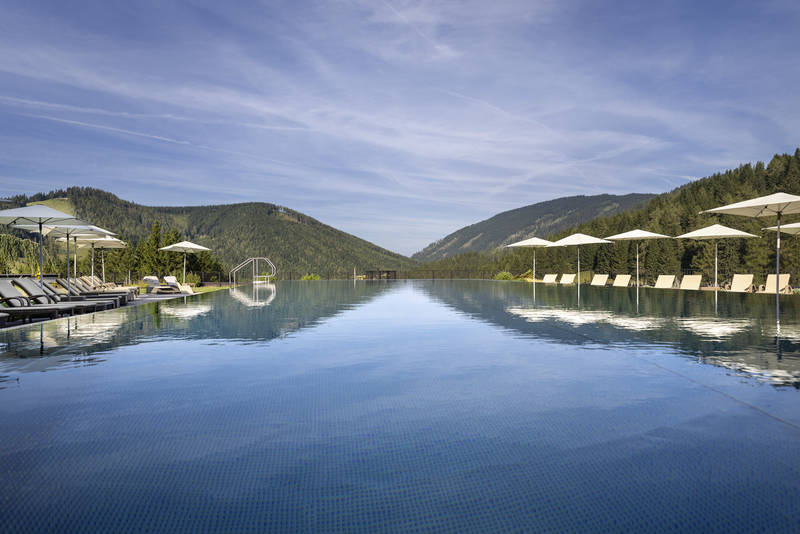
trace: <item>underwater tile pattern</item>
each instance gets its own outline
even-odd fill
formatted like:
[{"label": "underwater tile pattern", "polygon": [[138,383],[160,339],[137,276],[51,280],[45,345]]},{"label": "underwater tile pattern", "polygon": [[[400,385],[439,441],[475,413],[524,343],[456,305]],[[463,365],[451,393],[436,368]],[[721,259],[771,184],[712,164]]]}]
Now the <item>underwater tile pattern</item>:
[{"label": "underwater tile pattern", "polygon": [[[731,342],[706,339],[689,328],[673,335],[662,329],[628,339],[606,317],[601,324],[560,320],[554,313],[519,316],[519,308],[559,304],[530,298],[525,287],[440,281],[365,285],[317,282],[278,284],[271,304],[260,309],[220,292],[168,305],[186,310],[119,310],[119,319],[79,318],[69,324],[69,339],[63,321],[7,333],[0,365],[0,532],[632,532],[800,532],[800,391],[785,381],[764,380],[766,370],[792,377],[797,356],[792,344],[783,344],[779,362],[768,337]],[[29,354],[28,342],[42,354]]]}]

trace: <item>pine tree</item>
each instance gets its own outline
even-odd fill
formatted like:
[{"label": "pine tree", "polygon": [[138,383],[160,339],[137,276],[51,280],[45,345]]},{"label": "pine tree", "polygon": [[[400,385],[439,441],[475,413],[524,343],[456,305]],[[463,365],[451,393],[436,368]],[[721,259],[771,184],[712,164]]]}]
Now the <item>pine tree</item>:
[{"label": "pine tree", "polygon": [[[162,266],[163,272],[178,276],[182,273],[183,265],[183,253],[173,252],[159,251],[159,258]],[[183,240],[181,233],[176,228],[171,228],[164,231],[161,240],[162,246],[166,246],[177,243]]]},{"label": "pine tree", "polygon": [[161,277],[164,273],[164,267],[161,260],[159,248],[161,247],[161,229],[159,221],[154,221],[150,234],[147,239],[140,243],[138,249],[139,265],[141,272]]}]

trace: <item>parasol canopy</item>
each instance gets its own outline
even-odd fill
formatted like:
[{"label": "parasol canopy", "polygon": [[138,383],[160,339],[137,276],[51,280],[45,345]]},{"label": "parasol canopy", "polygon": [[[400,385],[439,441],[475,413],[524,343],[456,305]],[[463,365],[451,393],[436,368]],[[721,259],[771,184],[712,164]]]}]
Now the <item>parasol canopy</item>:
[{"label": "parasol canopy", "polygon": [[177,243],[160,248],[159,250],[165,251],[180,252],[184,252],[183,271],[183,276],[182,283],[185,284],[186,262],[186,253],[196,253],[206,251],[210,251],[210,249],[188,241],[182,241]]},{"label": "parasol canopy", "polygon": [[546,247],[553,242],[536,237],[532,237],[527,239],[506,245],[507,248],[525,247],[529,248],[533,248],[532,278],[534,285],[536,280],[535,276],[536,264],[536,248]]},{"label": "parasol canopy", "polygon": [[637,229],[607,237],[606,239],[613,241],[637,241],[636,246],[636,286],[638,292],[639,284],[639,245],[638,241],[655,239],[670,238],[670,236],[642,230],[640,229]]}]

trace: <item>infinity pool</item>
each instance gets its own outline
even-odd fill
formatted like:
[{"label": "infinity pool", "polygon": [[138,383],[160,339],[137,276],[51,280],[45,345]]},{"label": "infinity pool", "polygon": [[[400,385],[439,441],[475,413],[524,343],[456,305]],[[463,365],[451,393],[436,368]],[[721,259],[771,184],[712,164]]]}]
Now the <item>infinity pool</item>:
[{"label": "infinity pool", "polygon": [[794,297],[782,300],[781,337],[776,336],[774,296],[696,293],[583,287],[579,303],[574,289],[511,282],[437,281],[404,282],[295,282],[207,294],[0,331],[0,532],[23,531],[477,532],[608,531],[800,532],[800,312]]}]

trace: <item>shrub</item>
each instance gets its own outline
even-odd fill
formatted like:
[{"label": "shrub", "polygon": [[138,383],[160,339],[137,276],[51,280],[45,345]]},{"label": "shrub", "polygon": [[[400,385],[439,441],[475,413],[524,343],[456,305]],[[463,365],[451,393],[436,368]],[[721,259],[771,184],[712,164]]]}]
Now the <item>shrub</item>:
[{"label": "shrub", "polygon": [[500,272],[499,272],[494,276],[494,280],[513,280],[514,278],[513,276],[510,272],[506,271],[502,271]]},{"label": "shrub", "polygon": [[193,286],[197,286],[200,284],[201,280],[200,281],[200,276],[196,274],[191,272],[187,272],[186,275],[186,284],[192,285]]},{"label": "shrub", "polygon": [[310,273],[303,276],[302,276],[301,280],[321,280],[321,278],[318,274]]}]

